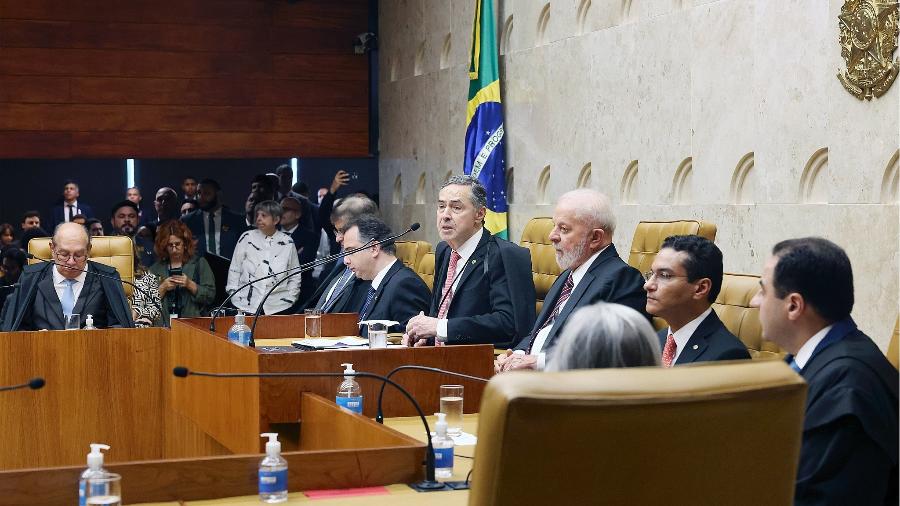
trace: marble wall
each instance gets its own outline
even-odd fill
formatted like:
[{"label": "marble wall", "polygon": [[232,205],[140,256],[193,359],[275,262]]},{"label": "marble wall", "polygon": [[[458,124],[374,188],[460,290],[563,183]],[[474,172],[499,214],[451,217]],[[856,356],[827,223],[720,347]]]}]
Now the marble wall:
[{"label": "marble wall", "polygon": [[[825,236],[846,248],[856,270],[856,320],[884,348],[898,314],[898,147],[900,143],[900,82],[881,98],[862,102],[845,91],[835,75],[844,67],[838,44],[838,16],[843,0],[553,0],[496,0],[511,205],[510,237],[518,238],[530,217],[551,215],[554,197],[581,184],[606,192],[615,204],[619,222],[614,242],[621,253],[627,252],[638,220],[700,219],[716,223],[727,272],[759,273],[770,248],[780,239],[809,235]],[[380,3],[380,190],[385,215],[396,229],[420,220],[419,239],[437,242],[434,210],[437,188],[450,172],[462,172],[468,58],[474,5],[473,0],[385,0]]]}]

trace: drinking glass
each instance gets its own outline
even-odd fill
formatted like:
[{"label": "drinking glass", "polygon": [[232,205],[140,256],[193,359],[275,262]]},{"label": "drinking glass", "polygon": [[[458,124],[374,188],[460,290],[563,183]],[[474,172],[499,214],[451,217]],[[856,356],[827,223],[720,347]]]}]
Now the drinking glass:
[{"label": "drinking glass", "polygon": [[307,309],[304,311],[305,319],[305,338],[320,338],[322,334],[321,321],[321,310],[317,309]]},{"label": "drinking glass", "polygon": [[448,435],[454,436],[462,433],[463,395],[464,387],[461,385],[440,385],[440,411],[446,415],[447,429]]},{"label": "drinking glass", "polygon": [[89,506],[121,506],[121,476],[114,473],[109,473],[102,477],[88,478],[85,482],[85,504]]},{"label": "drinking glass", "polygon": [[65,325],[65,330],[78,330],[81,328],[80,321],[80,314],[74,314],[64,315]]}]

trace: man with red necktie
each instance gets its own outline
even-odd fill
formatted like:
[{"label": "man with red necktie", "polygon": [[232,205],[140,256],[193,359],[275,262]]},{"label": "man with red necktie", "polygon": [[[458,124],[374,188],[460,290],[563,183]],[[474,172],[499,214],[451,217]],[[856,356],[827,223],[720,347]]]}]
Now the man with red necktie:
[{"label": "man with red necktie", "polygon": [[646,280],[644,287],[647,292],[646,310],[651,314],[665,319],[669,327],[659,332],[663,367],[708,361],[750,359],[745,344],[727,330],[711,307],[721,288],[723,276],[722,253],[712,241],[696,235],[669,236],[663,243],[648,272],[644,276]]},{"label": "man with red necktie", "polygon": [[592,189],[578,189],[560,196],[554,211],[553,218],[554,226],[549,237],[556,251],[556,260],[563,271],[549,291],[541,312],[530,333],[521,340],[515,348],[499,356],[495,362],[495,372],[519,369],[543,369],[548,351],[553,347],[568,318],[577,308],[600,301],[622,304],[631,307],[643,314],[645,296],[639,271],[622,261],[612,243],[615,220],[608,197]]}]

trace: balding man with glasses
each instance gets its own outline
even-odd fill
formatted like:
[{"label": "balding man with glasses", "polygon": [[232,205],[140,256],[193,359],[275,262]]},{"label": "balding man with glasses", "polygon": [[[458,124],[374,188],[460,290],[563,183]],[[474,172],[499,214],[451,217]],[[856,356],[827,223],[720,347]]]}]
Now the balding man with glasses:
[{"label": "balding man with glasses", "polygon": [[[86,228],[76,223],[63,223],[58,226],[50,243],[52,259],[57,265],[42,263],[26,266],[20,279],[20,287],[4,304],[3,319],[0,330],[5,331],[32,330],[64,330],[67,315],[78,314],[82,324],[89,313],[93,318],[94,326],[99,328],[116,327],[133,327],[130,308],[117,272],[114,268],[87,260],[92,246]],[[99,273],[109,278],[97,276],[91,273]]]}]

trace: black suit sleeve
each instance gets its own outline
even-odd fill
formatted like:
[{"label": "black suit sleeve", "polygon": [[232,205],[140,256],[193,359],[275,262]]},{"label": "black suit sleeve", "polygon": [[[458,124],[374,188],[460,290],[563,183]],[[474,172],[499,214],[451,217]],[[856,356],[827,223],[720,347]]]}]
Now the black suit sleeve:
[{"label": "black suit sleeve", "polygon": [[883,505],[890,490],[896,493],[897,475],[891,472],[892,466],[888,457],[880,447],[867,436],[858,419],[852,416],[844,416],[827,425],[804,432],[801,458],[797,476],[795,499],[795,506]]},{"label": "black suit sleeve", "polygon": [[[449,318],[447,324],[447,344],[460,344],[505,343],[515,338],[516,331],[513,305],[507,279],[507,274],[496,250],[492,250],[485,258],[490,263],[487,275],[489,279],[489,300],[485,301],[485,312],[477,315]],[[467,290],[460,290],[454,297],[467,297]]]},{"label": "black suit sleeve", "polygon": [[422,312],[428,311],[430,299],[430,294],[426,285],[416,274],[414,277],[403,277],[396,285],[392,291],[389,302],[390,304],[390,319],[400,322],[400,328],[391,328],[391,331],[397,331],[402,332],[405,328],[410,318]]}]

